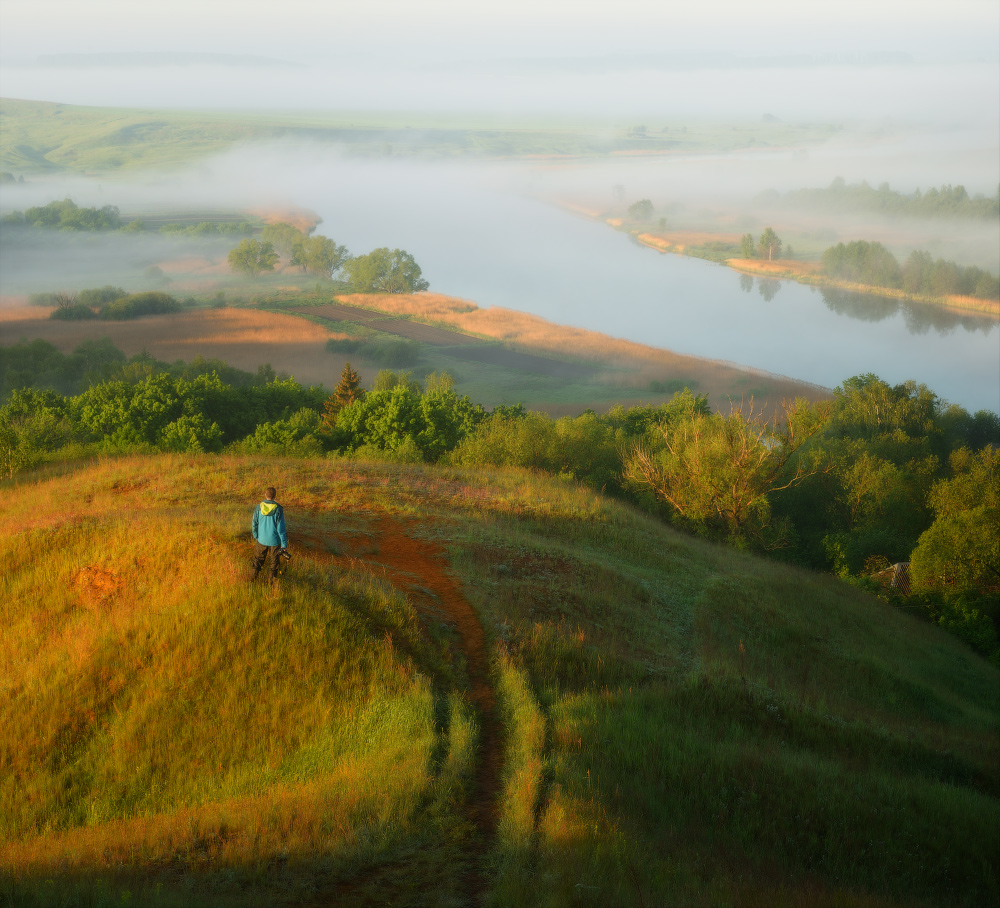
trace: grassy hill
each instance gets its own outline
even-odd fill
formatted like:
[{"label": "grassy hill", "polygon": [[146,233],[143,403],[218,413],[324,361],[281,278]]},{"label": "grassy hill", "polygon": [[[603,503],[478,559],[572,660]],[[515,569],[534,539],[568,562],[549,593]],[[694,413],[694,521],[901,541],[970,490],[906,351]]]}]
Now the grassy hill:
[{"label": "grassy hill", "polygon": [[[515,471],[494,473],[343,461],[278,461],[259,458],[163,456],[105,460],[5,487],[0,620],[0,905],[596,905],[984,905],[1000,899],[1000,674],[952,637],[831,579],[693,540],[574,484]],[[286,508],[294,560],[279,584],[246,582],[249,512],[270,482]]]}]

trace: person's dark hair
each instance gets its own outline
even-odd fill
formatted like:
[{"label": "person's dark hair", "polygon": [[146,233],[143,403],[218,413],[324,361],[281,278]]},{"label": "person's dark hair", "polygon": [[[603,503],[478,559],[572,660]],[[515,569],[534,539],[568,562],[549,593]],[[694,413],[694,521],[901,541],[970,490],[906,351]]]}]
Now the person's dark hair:
[{"label": "person's dark hair", "polygon": [[265,491],[265,495],[266,499],[273,500],[276,496],[276,489],[273,487],[268,487]]}]

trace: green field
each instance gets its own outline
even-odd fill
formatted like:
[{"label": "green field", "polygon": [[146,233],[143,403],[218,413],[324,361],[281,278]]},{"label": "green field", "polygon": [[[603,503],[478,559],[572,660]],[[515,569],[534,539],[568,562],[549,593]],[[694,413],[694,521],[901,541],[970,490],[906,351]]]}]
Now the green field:
[{"label": "green field", "polygon": [[[4,485],[5,506],[19,518],[3,530],[0,749],[0,903],[9,905],[186,905],[341,904],[546,906],[755,905],[985,905],[1000,898],[1000,788],[1000,674],[958,640],[836,580],[698,541],[574,483],[522,471],[481,471],[332,459],[309,461],[177,454],[61,465]],[[250,510],[271,481],[286,509],[294,560],[278,586],[246,583]]]},{"label": "green field", "polygon": [[837,129],[831,125],[757,122],[723,126],[694,120],[651,128],[646,136],[629,135],[629,124],[574,120],[444,115],[308,112],[291,114],[277,111],[200,112],[177,110],[88,107],[0,98],[0,128],[3,134],[0,168],[20,174],[71,172],[106,173],[124,169],[175,167],[244,142],[291,140],[333,145],[359,156],[482,157],[584,157],[623,154],[718,152],[826,141]]}]

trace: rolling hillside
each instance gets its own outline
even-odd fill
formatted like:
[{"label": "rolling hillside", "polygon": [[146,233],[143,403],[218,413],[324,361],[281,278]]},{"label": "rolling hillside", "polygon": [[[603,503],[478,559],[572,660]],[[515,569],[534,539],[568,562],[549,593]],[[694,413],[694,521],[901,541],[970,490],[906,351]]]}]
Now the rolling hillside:
[{"label": "rolling hillside", "polygon": [[[994,905],[1000,897],[1000,675],[959,641],[837,581],[694,540],[574,484],[519,471],[485,472],[340,460],[297,461],[181,455],[111,459],[71,466],[5,487],[0,607],[0,905],[491,905],[495,906],[810,905]],[[273,482],[286,509],[293,561],[279,584],[247,582],[249,513],[265,486]]]}]

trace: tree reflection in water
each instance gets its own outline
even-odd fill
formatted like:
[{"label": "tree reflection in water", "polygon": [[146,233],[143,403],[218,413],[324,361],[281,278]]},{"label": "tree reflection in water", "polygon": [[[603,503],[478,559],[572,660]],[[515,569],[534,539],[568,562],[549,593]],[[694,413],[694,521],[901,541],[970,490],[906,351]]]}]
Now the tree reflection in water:
[{"label": "tree reflection in water", "polygon": [[777,280],[769,278],[758,279],[758,291],[765,301],[770,302],[777,294],[781,288],[781,282]]},{"label": "tree reflection in water", "polygon": [[821,288],[822,297],[826,306],[834,313],[869,322],[879,322],[892,317],[901,312],[908,330],[912,334],[926,334],[932,329],[940,335],[951,334],[957,327],[989,334],[996,324],[992,319],[972,314],[967,315],[933,304],[914,302],[831,288]]}]

